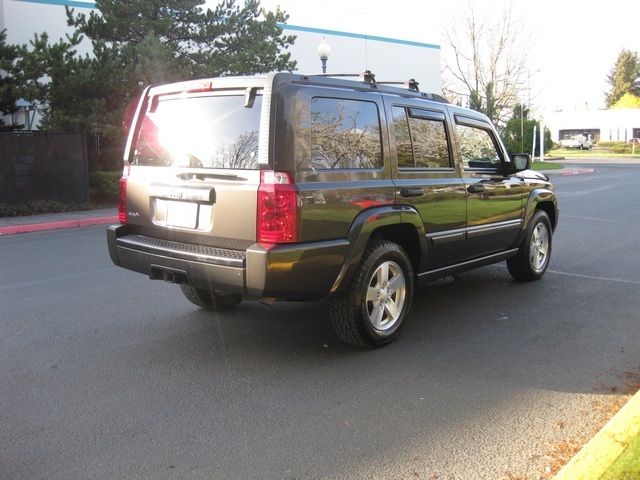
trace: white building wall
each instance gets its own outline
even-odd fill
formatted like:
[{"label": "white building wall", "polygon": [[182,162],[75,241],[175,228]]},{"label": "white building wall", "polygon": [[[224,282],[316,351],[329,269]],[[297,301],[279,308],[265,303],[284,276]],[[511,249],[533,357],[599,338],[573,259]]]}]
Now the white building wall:
[{"label": "white building wall", "polygon": [[599,141],[627,141],[632,138],[637,137],[640,130],[640,109],[612,109],[610,110],[592,110],[561,112],[552,112],[544,115],[544,123],[551,133],[552,139],[556,142],[560,141],[559,134],[560,130],[591,130],[596,129],[600,131]]},{"label": "white building wall", "polygon": [[33,38],[35,34],[47,33],[51,41],[55,43],[73,30],[66,25],[65,5],[74,8],[76,13],[83,13],[87,14],[94,9],[95,2],[91,1],[38,0],[0,0],[0,30],[7,29],[7,42],[11,44],[28,44]]},{"label": "white building wall", "polygon": [[412,78],[420,82],[420,90],[441,94],[440,57],[440,47],[436,45],[384,37],[289,25],[284,25],[284,34],[298,36],[291,50],[292,56],[297,62],[297,71],[301,73],[321,73],[321,62],[316,51],[324,37],[331,48],[331,54],[327,62],[327,74],[360,73],[366,69],[375,73],[377,81],[404,81]]}]

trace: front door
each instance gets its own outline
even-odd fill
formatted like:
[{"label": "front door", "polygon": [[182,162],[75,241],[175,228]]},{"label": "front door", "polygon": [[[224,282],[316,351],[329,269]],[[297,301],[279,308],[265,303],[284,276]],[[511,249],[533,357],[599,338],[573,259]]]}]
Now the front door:
[{"label": "front door", "polygon": [[481,120],[459,116],[455,116],[459,152],[461,157],[462,177],[467,193],[467,238],[465,247],[467,259],[499,252],[509,248],[514,242],[522,226],[522,214],[524,198],[522,180],[515,176],[504,176],[504,155],[494,131],[489,124]]}]

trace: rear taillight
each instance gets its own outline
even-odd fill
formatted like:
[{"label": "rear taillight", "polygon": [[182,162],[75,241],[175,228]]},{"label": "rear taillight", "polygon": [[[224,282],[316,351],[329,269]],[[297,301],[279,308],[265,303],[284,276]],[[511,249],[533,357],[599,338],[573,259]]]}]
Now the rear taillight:
[{"label": "rear taillight", "polygon": [[258,190],[257,239],[258,243],[268,246],[279,243],[291,243],[299,240],[299,197],[298,190],[289,173],[265,170],[261,174],[261,183]]},{"label": "rear taillight", "polygon": [[127,223],[127,216],[126,193],[126,189],[128,177],[124,174],[120,179],[118,185],[118,221],[121,223]]}]

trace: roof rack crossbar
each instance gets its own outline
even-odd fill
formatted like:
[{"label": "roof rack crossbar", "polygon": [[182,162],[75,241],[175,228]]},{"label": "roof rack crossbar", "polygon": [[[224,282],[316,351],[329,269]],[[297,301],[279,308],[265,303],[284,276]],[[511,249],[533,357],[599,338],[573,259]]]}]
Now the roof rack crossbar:
[{"label": "roof rack crossbar", "polygon": [[401,81],[381,81],[377,82],[378,84],[393,85],[403,85],[403,88],[405,88],[409,90],[418,92],[420,91],[418,87],[419,83],[419,82],[412,78],[408,80],[403,82]]},{"label": "roof rack crossbar", "polygon": [[369,70],[365,70],[364,72],[358,73],[341,73],[332,74],[330,73],[316,74],[313,76],[328,77],[356,77],[362,82],[371,84],[376,86],[375,75]]}]

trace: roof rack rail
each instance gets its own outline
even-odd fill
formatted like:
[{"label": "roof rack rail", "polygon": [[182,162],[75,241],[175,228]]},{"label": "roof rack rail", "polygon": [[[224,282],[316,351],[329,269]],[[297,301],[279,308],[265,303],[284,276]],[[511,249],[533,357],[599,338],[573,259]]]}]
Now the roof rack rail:
[{"label": "roof rack rail", "polygon": [[374,88],[380,85],[402,85],[402,87],[410,91],[421,93],[422,96],[442,103],[450,103],[441,95],[432,93],[422,92],[419,89],[419,82],[413,78],[411,78],[403,82],[401,81],[375,81],[375,75],[370,70],[366,70],[359,74],[351,73],[346,73],[330,74],[326,73],[322,74],[315,74],[311,76],[328,77],[358,77],[359,81],[370,84]]},{"label": "roof rack rail", "polygon": [[347,73],[337,74],[320,74],[316,76],[333,77],[358,77],[359,81],[375,86],[379,84],[392,85],[402,85],[406,89],[418,92],[420,91],[418,87],[419,82],[412,78],[411,78],[406,81],[375,81],[375,74],[368,70],[366,70],[358,74]]}]

